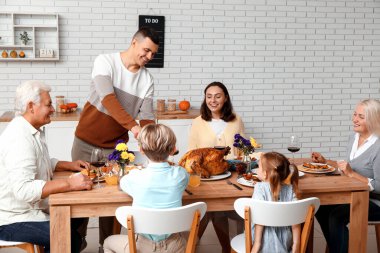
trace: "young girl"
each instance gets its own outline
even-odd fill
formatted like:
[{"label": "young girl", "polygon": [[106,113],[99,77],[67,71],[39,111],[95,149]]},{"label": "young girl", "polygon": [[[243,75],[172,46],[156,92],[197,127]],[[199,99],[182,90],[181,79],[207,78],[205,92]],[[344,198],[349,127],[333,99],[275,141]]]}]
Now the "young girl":
[{"label": "young girl", "polygon": [[[258,176],[262,182],[256,184],[254,190],[252,199],[257,199],[269,201],[277,201],[284,202],[297,200],[298,188],[298,170],[294,165],[293,173],[290,168],[290,164],[287,158],[282,154],[275,152],[270,152],[262,155],[259,161]],[[253,233],[254,243],[251,253],[262,252],[275,252],[279,253],[286,252],[299,252],[300,244],[300,239],[301,229],[300,225],[295,225],[291,227],[263,227],[265,226],[255,224]]]}]

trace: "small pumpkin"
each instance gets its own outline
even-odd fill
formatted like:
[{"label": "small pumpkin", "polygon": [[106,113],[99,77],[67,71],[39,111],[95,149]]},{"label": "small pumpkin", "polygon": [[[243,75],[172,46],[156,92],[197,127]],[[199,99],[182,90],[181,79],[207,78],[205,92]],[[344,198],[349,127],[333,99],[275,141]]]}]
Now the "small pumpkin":
[{"label": "small pumpkin", "polygon": [[180,101],[178,105],[180,110],[185,111],[187,111],[190,107],[190,102],[184,99],[185,100]]},{"label": "small pumpkin", "polygon": [[10,53],[10,57],[15,58],[17,58],[17,52],[14,50],[13,49]]},{"label": "small pumpkin", "polygon": [[8,58],[8,54],[6,50],[3,50],[2,55],[3,58]]},{"label": "small pumpkin", "polygon": [[25,54],[24,51],[20,51],[19,56],[21,58],[25,58]]}]

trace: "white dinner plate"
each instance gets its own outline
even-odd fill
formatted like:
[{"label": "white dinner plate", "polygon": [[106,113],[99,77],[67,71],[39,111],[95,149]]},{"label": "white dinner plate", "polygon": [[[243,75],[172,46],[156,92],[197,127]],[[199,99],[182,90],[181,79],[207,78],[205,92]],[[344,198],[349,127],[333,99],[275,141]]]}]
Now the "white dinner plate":
[{"label": "white dinner plate", "polygon": [[254,186],[257,182],[258,181],[251,180],[247,180],[243,177],[241,177],[237,179],[237,183],[241,184],[242,185],[250,187],[254,187]]},{"label": "white dinner plate", "polygon": [[[301,177],[305,175],[305,173],[299,170],[298,171],[299,177]],[[255,174],[257,174],[257,170],[259,169],[254,169],[251,171]]]},{"label": "white dinner plate", "polygon": [[211,181],[220,180],[228,177],[231,176],[231,172],[230,171],[226,171],[225,173],[217,175],[211,176],[209,177],[211,178],[201,178],[202,181]]}]

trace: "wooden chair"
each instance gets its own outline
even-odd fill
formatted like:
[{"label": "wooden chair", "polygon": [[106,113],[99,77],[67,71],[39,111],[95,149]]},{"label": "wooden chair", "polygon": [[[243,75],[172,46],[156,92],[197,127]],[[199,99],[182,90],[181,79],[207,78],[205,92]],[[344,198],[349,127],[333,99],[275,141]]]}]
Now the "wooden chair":
[{"label": "wooden chair", "polygon": [[[368,221],[368,225],[373,225],[375,226],[376,240],[377,248],[377,252],[380,253],[380,221]],[[329,248],[327,244],[326,243],[325,253],[329,253]]]},{"label": "wooden chair", "polygon": [[380,221],[368,221],[368,225],[373,225],[375,226],[376,238],[377,248],[377,252],[380,253]]},{"label": "wooden chair", "polygon": [[[24,250],[28,253],[35,253],[34,245],[30,243],[21,242],[7,241],[0,240],[0,249],[3,248],[19,248]],[[44,250],[42,246],[37,246],[37,253],[44,253]]]},{"label": "wooden chair", "polygon": [[314,216],[320,205],[319,198],[311,198],[289,202],[274,202],[258,200],[255,200],[251,198],[240,198],[235,201],[234,206],[235,210],[240,216],[244,218],[245,224],[245,233],[235,236],[231,241],[231,252],[246,253],[251,252],[252,246],[252,223],[267,226],[292,226],[292,225],[304,223],[301,233],[301,243],[300,252],[302,253],[306,252],[307,243],[311,230],[313,226]]},{"label": "wooden chair", "polygon": [[194,253],[199,225],[200,220],[204,215],[207,209],[207,205],[203,202],[199,202],[176,208],[164,209],[157,209],[128,206],[118,207],[115,213],[117,220],[123,227],[127,228],[129,244],[129,253],[136,253],[136,248],[135,233],[154,234],[170,234],[185,231],[190,231],[190,232],[186,247],[186,253]]}]

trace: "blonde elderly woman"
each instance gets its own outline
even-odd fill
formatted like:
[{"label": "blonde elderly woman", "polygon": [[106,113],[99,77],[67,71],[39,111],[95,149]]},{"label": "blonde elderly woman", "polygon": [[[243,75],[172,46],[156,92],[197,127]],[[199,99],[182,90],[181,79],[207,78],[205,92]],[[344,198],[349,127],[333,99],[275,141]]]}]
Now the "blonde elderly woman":
[{"label": "blonde elderly woman", "polygon": [[[367,99],[358,103],[353,114],[352,118],[354,134],[350,138],[348,142],[346,160],[338,161],[338,166],[345,176],[356,178],[356,179],[368,184],[370,192],[370,197],[368,218],[372,221],[380,221],[380,138],[380,101],[373,99]],[[350,218],[350,208],[348,204],[336,205],[321,206],[316,214],[316,218],[320,224],[329,248],[329,252],[339,253],[348,252],[348,230],[347,226]],[[327,160],[319,153],[313,151],[312,156],[313,162],[320,162],[324,163]]]},{"label": "blonde elderly woman", "polygon": [[[81,171],[81,166],[88,167],[87,163],[83,161],[67,162],[50,158],[41,127],[51,122],[50,116],[54,111],[49,93],[51,88],[40,81],[27,81],[19,86],[16,91],[16,108],[17,114],[0,136],[0,240],[27,242],[43,246],[46,253],[50,253],[50,242],[48,204],[47,198],[50,194],[62,192],[91,189],[92,183],[88,177],[78,173],[66,179],[52,180],[53,171]],[[79,252],[80,242],[80,236],[73,230],[72,237],[72,252]],[[81,221],[77,220],[72,223],[74,228],[76,223]]]}]

